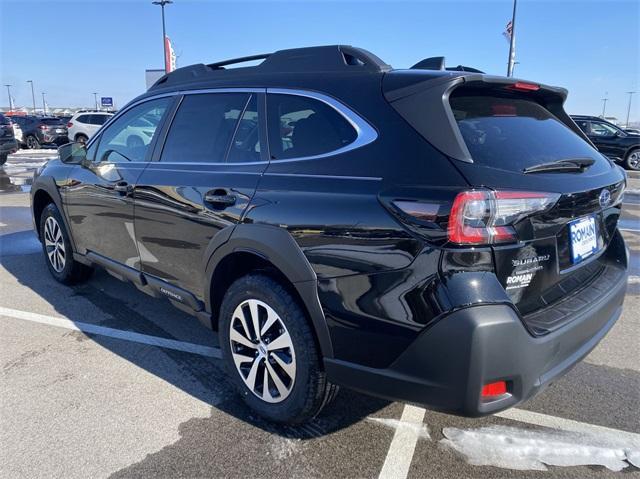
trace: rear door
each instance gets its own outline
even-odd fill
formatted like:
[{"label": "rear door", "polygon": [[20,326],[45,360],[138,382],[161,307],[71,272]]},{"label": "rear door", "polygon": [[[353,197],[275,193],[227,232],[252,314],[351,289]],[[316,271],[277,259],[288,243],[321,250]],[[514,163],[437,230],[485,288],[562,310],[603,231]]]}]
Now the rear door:
[{"label": "rear door", "polygon": [[188,93],[183,97],[166,135],[163,147],[136,183],[136,233],[144,272],[202,298],[204,286],[205,253],[212,238],[224,228],[232,227],[239,222],[268,163],[259,118],[264,98],[261,90]]}]

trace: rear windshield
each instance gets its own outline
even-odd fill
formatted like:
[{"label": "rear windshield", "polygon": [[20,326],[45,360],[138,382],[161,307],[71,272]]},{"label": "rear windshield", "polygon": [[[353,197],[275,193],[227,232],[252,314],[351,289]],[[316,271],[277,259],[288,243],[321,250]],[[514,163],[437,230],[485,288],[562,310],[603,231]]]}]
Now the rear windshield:
[{"label": "rear windshield", "polygon": [[43,118],[45,119],[41,119],[41,122],[47,125],[61,125],[63,124],[61,120],[56,118]]},{"label": "rear windshield", "polygon": [[601,156],[586,142],[573,132],[542,106],[530,100],[477,95],[479,96],[452,96],[449,101],[457,123],[474,163],[507,170],[520,171],[530,166],[566,159],[587,158],[602,160]]},{"label": "rear windshield", "polygon": [[4,116],[5,115],[0,114],[0,124],[5,125],[6,125],[10,124],[9,119]]}]

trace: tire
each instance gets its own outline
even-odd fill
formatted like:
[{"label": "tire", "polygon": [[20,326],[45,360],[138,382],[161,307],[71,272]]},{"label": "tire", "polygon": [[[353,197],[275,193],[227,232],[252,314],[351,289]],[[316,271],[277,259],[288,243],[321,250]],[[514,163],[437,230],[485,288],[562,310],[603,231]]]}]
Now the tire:
[{"label": "tire", "polygon": [[0,166],[4,165],[6,163],[8,155],[0,155]]},{"label": "tire", "polygon": [[80,142],[78,143],[86,144],[88,140],[88,138],[86,135],[82,134],[77,134],[75,138],[75,142]]},{"label": "tire", "polygon": [[40,147],[40,143],[35,136],[31,135],[26,136],[26,145],[27,149],[39,149]]},{"label": "tire", "polygon": [[627,169],[635,171],[640,171],[640,148],[634,148],[628,152],[625,158],[624,165]]},{"label": "tire", "polygon": [[44,208],[40,218],[40,225],[41,241],[46,263],[52,276],[61,283],[69,285],[84,281],[89,278],[93,269],[74,260],[72,248],[67,230],[61,215],[55,204],[51,203]]},{"label": "tire", "polygon": [[[221,306],[219,330],[224,362],[231,381],[249,407],[267,420],[280,423],[297,424],[310,420],[335,396],[338,388],[327,381],[313,331],[302,308],[291,294],[279,282],[264,274],[252,273],[235,281],[226,292]],[[253,321],[254,316],[258,318],[260,334],[256,336]],[[265,370],[268,376],[266,394],[264,384]],[[245,319],[246,329],[241,318]]]}]

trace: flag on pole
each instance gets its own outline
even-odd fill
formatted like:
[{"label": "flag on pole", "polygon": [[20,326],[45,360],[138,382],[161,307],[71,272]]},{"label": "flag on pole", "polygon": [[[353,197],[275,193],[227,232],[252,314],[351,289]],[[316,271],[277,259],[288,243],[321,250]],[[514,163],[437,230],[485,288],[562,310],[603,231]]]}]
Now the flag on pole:
[{"label": "flag on pole", "polygon": [[176,69],[176,56],[171,42],[168,36],[165,36],[165,44],[166,58],[165,57],[166,73],[170,73]]},{"label": "flag on pole", "polygon": [[513,31],[513,25],[512,21],[509,21],[507,24],[503,33],[503,36],[510,42],[512,37]]}]

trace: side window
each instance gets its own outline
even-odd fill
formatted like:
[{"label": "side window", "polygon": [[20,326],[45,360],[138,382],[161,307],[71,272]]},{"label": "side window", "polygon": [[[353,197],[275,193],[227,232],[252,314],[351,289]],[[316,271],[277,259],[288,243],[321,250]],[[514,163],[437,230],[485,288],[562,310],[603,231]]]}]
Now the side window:
[{"label": "side window", "polygon": [[158,126],[172,98],[161,98],[145,102],[129,110],[121,116],[102,133],[96,156],[96,161],[104,161],[123,162],[127,161],[138,162],[145,161],[149,146],[152,141]]},{"label": "side window", "polygon": [[231,144],[227,158],[227,162],[232,163],[239,163],[256,162],[261,160],[260,153],[260,127],[258,118],[257,95],[253,94],[248,104],[236,129],[235,135]]},{"label": "side window", "polygon": [[586,134],[589,134],[589,123],[590,122],[586,121],[577,120],[576,123],[581,130]]},{"label": "side window", "polygon": [[109,117],[108,115],[96,114],[91,116],[91,124],[100,126],[104,124],[107,120]]},{"label": "side window", "polygon": [[81,123],[89,124],[90,122],[90,115],[81,115],[75,120]]},{"label": "side window", "polygon": [[250,94],[242,93],[212,93],[210,94],[200,94],[186,95],[181,104],[170,127],[162,153],[160,161],[171,162],[224,162],[225,155],[239,118],[246,105]]},{"label": "side window", "polygon": [[616,130],[612,127],[604,123],[598,122],[591,122],[591,134],[595,136],[608,137],[616,135]]},{"label": "side window", "polygon": [[343,147],[354,141],[357,136],[357,132],[343,116],[330,106],[316,99],[293,95],[279,94],[268,94],[268,115],[269,144],[272,160],[306,157],[330,153]]}]

